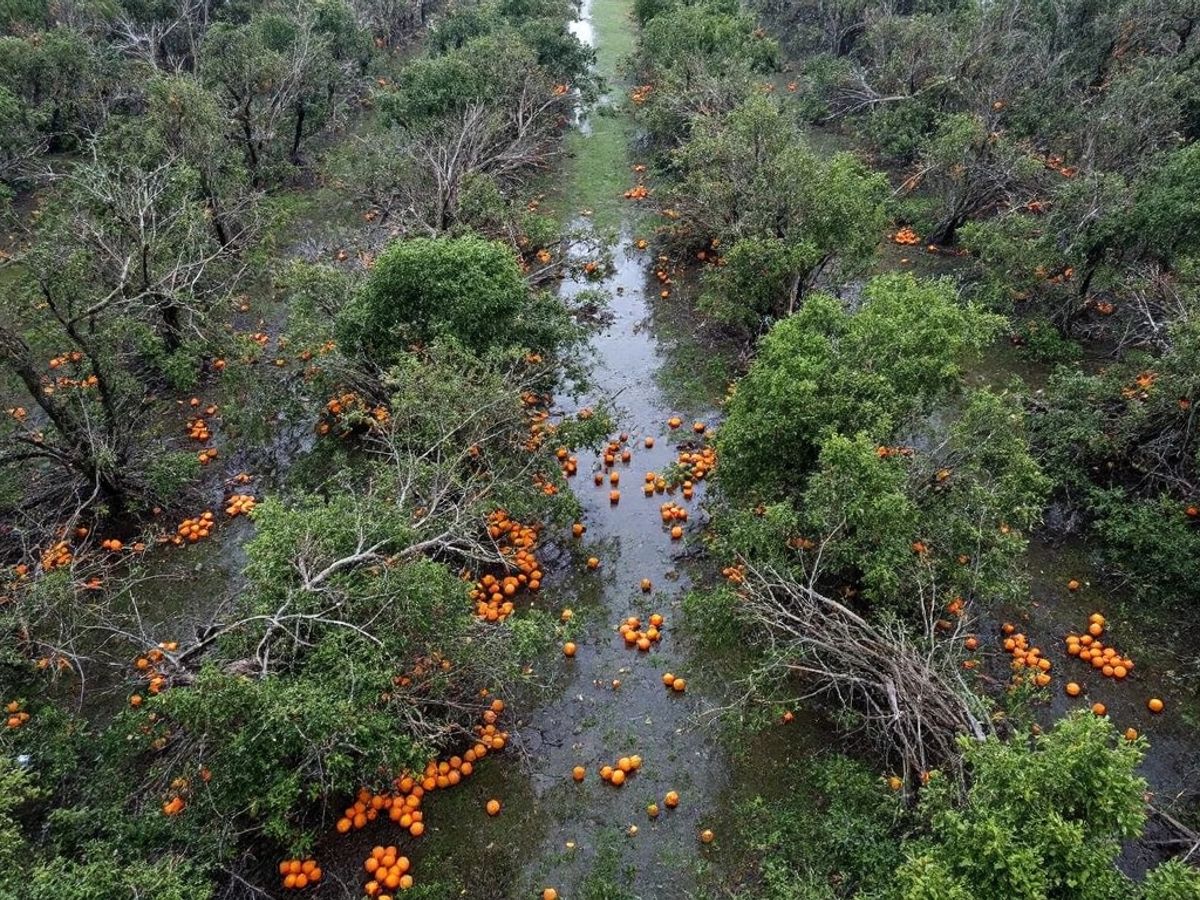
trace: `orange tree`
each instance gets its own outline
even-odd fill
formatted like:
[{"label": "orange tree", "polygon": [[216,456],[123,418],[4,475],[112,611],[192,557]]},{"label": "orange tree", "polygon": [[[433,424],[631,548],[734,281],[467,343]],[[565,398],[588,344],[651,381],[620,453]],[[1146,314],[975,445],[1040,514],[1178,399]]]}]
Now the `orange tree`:
[{"label": "orange tree", "polygon": [[[43,520],[58,519],[58,513],[99,504],[114,512],[163,499],[180,475],[152,442],[156,391],[172,382],[189,384],[198,377],[201,354],[221,340],[211,327],[218,309],[242,285],[252,267],[243,254],[258,233],[257,197],[227,173],[238,168],[214,152],[198,163],[173,125],[172,105],[184,92],[167,84],[151,92],[149,113],[141,119],[113,122],[44,198],[39,216],[12,221],[27,242],[8,262],[11,273],[0,287],[0,369],[18,393],[20,412],[5,419],[0,464],[22,474]],[[216,115],[214,107],[197,101],[191,111]]]},{"label": "orange tree", "polygon": [[537,351],[552,350],[567,330],[563,306],[546,294],[530,295],[514,254],[503,244],[469,236],[458,238],[417,238],[395,242],[379,256],[367,281],[338,315],[337,338],[346,353],[383,368],[396,360],[410,343],[425,343],[438,338],[451,338],[475,353],[485,354],[489,349],[515,345]]},{"label": "orange tree", "polygon": [[1145,819],[1144,782],[1135,772],[1146,745],[1118,738],[1109,722],[1084,712],[1061,720],[1038,738],[963,744],[966,787],[940,773],[932,774],[916,806],[907,810],[886,782],[857,761],[834,754],[803,762],[795,774],[796,790],[747,802],[739,811],[747,826],[731,839],[746,847],[755,865],[738,898],[855,898],[874,900],[988,900],[1013,897],[1073,900],[1119,896],[1148,900],[1187,900],[1200,892],[1200,871],[1177,860],[1160,863],[1138,882],[1121,873],[1115,862],[1123,842],[1141,836]]},{"label": "orange tree", "polygon": [[700,117],[687,140],[671,156],[674,178],[666,200],[675,217],[667,231],[668,238],[691,253],[701,249],[720,263],[704,271],[704,304],[720,318],[755,332],[764,324],[795,310],[818,276],[836,281],[861,271],[872,257],[882,225],[886,178],[867,169],[851,154],[836,154],[826,159],[811,149],[796,124],[774,99],[760,96],[749,99],[726,114]]},{"label": "orange tree", "polygon": [[[511,560],[488,529],[489,518],[498,508],[522,523],[570,522],[577,511],[565,497],[552,447],[532,444],[528,395],[543,374],[518,351],[504,364],[476,359],[451,342],[400,357],[386,375],[387,412],[357,434],[358,452],[330,458],[342,464],[331,477],[261,501],[251,515],[255,526],[242,588],[191,636],[153,651],[156,683],[147,690],[144,670],[131,666],[127,689],[138,698],[108,724],[94,727],[58,709],[36,690],[42,672],[15,653],[2,661],[33,715],[26,725],[0,733],[5,759],[21,757],[39,794],[22,804],[23,822],[45,817],[45,832],[18,831],[31,848],[21,865],[1,876],[40,884],[162,884],[161,897],[198,898],[233,872],[258,879],[254,843],[264,840],[288,855],[307,855],[361,786],[382,790],[405,768],[420,769],[434,754],[461,749],[493,697],[508,695],[524,678],[527,661],[555,635],[557,624],[535,609],[493,623],[481,618],[470,591],[480,575],[510,570]],[[81,608],[77,627],[130,637],[127,660],[147,652],[136,636],[145,626],[116,572],[110,590]],[[64,570],[17,587],[23,609],[57,585],[63,603],[71,603],[74,577]],[[0,627],[15,630],[14,603],[0,607]]]},{"label": "orange tree", "polygon": [[917,811],[925,832],[905,842],[905,860],[888,895],[909,900],[1028,897],[1098,898],[1129,895],[1149,898],[1183,898],[1200,892],[1200,872],[1178,863],[1169,863],[1152,872],[1143,885],[1136,885],[1115,866],[1122,842],[1140,835],[1146,821],[1145,782],[1136,772],[1145,745],[1120,738],[1109,721],[1079,710],[1030,742],[993,740],[963,746],[969,786],[964,797],[948,779],[931,779]]}]

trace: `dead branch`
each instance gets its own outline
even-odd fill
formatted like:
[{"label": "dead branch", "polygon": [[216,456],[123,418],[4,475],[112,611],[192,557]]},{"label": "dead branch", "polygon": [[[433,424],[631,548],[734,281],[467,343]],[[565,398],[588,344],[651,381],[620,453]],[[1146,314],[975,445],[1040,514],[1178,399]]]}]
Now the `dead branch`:
[{"label": "dead branch", "polygon": [[913,775],[957,759],[957,742],[962,735],[981,741],[992,732],[988,711],[960,676],[959,641],[938,634],[938,613],[931,600],[936,592],[924,591],[922,632],[916,636],[907,624],[890,617],[871,622],[842,603],[770,568],[760,568],[745,559],[746,576],[739,593],[743,601],[742,612],[766,643],[771,666],[799,677],[812,688],[806,696],[821,697],[856,715],[862,726]]}]

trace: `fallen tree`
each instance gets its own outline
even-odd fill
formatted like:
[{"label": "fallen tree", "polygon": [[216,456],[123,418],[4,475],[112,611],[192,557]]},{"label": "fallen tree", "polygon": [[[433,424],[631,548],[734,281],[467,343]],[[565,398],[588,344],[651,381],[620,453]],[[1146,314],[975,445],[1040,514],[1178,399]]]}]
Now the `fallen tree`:
[{"label": "fallen tree", "polygon": [[741,560],[740,615],[758,634],[767,651],[765,664],[778,675],[798,675],[809,688],[801,699],[820,697],[854,713],[863,729],[900,763],[906,773],[920,777],[939,766],[952,765],[961,758],[957,740],[962,734],[981,741],[994,732],[985,702],[974,693],[962,677],[963,618],[951,625],[933,602],[936,591],[922,591],[919,630],[895,617],[868,620],[844,603],[817,590],[812,581],[803,583],[770,567],[757,567],[746,559]]}]

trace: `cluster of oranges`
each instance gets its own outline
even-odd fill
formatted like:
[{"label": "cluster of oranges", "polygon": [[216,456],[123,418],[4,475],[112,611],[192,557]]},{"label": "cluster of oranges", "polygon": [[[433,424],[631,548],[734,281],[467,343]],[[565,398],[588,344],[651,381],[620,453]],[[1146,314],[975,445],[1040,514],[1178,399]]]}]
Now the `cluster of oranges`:
[{"label": "cluster of oranges", "polygon": [[323,876],[323,872],[315,860],[310,858],[303,860],[296,858],[288,860],[284,860],[279,863],[279,872],[281,876],[281,885],[284,889],[299,890],[318,883]]},{"label": "cluster of oranges", "polygon": [[1066,165],[1061,156],[1052,154],[1044,158],[1043,163],[1045,167],[1054,171],[1066,178],[1073,178],[1079,174],[1079,168],[1075,166]]},{"label": "cluster of oranges", "polygon": [[101,548],[109,552],[113,552],[114,553],[122,551],[124,547],[123,541],[113,538],[101,540]]},{"label": "cluster of oranges", "polygon": [[10,729],[17,729],[25,725],[30,720],[30,714],[24,708],[23,703],[18,700],[12,700],[4,707],[7,714],[6,727]]},{"label": "cluster of oranges", "polygon": [[670,295],[670,287],[672,280],[666,267],[667,257],[661,255],[658,259],[660,264],[655,271],[655,277],[662,286],[660,293],[660,298],[667,299]]},{"label": "cluster of oranges", "polygon": [[788,546],[798,550],[807,551],[815,549],[817,544],[814,540],[806,536],[800,535],[787,539]]},{"label": "cluster of oranges", "polygon": [[60,376],[55,379],[53,385],[44,387],[43,390],[48,394],[52,394],[56,388],[88,388],[95,387],[98,383],[98,377],[93,373],[82,379],[75,379],[64,376]]},{"label": "cluster of oranges", "polygon": [[727,566],[722,569],[722,575],[729,581],[734,584],[740,584],[744,582],[746,573],[746,568],[744,564],[739,564],[732,566]]},{"label": "cluster of oranges", "polygon": [[1001,630],[1004,635],[1003,647],[1012,657],[1011,665],[1014,672],[1014,681],[1020,680],[1022,675],[1026,670],[1033,673],[1033,682],[1040,687],[1047,686],[1051,680],[1049,672],[1052,667],[1051,662],[1042,656],[1041,648],[1030,646],[1026,634],[1017,631],[1011,623],[1004,623]]},{"label": "cluster of oranges", "polygon": [[645,84],[633,87],[630,92],[630,98],[633,103],[637,105],[643,104],[648,98],[653,89],[652,84]]},{"label": "cluster of oranges", "polygon": [[26,408],[19,406],[9,408],[5,411],[8,415],[18,422],[22,422],[27,418],[28,412]]},{"label": "cluster of oranges", "polygon": [[[620,787],[626,782],[627,777],[635,773],[641,768],[642,760],[640,756],[635,754],[627,757],[620,757],[615,766],[605,765],[600,768],[599,773],[601,780],[615,787]],[[576,777],[577,781],[582,780]]]},{"label": "cluster of oranges", "polygon": [[1088,663],[1105,677],[1120,680],[1125,679],[1134,669],[1134,660],[1119,653],[1111,646],[1105,646],[1100,639],[1104,633],[1106,621],[1103,615],[1097,612],[1089,616],[1089,624],[1085,633],[1080,635],[1070,634],[1065,639],[1066,648],[1069,655],[1079,658],[1083,662]]},{"label": "cluster of oranges", "polygon": [[639,182],[632,188],[624,192],[624,198],[632,200],[639,201],[648,197],[650,192],[644,183]]},{"label": "cluster of oranges", "polygon": [[[134,662],[134,667],[138,674],[148,679],[148,689],[151,694],[159,694],[167,684],[167,678],[161,667],[164,660],[166,652],[174,652],[178,650],[178,643],[174,641],[167,641],[160,644],[143,655],[136,658]],[[136,707],[141,705],[141,697],[135,694],[130,703]]]},{"label": "cluster of oranges", "polygon": [[535,473],[531,479],[534,486],[547,496],[553,496],[558,493],[558,485],[550,478],[542,473]]},{"label": "cluster of oranges", "polygon": [[488,533],[515,574],[506,575],[501,578],[488,574],[480,579],[469,594],[475,603],[478,617],[490,621],[502,621],[514,611],[513,597],[524,587],[534,592],[541,587],[542,572],[535,554],[540,528],[535,525],[527,525],[512,519],[504,509],[498,509],[488,516]]},{"label": "cluster of oranges", "polygon": [[409,871],[411,864],[406,856],[398,855],[397,849],[393,844],[386,847],[380,846],[374,847],[364,863],[364,868],[370,878],[364,889],[368,897],[384,899],[390,897],[389,891],[410,889],[413,885],[413,878]]},{"label": "cluster of oranges", "polygon": [[1139,373],[1134,379],[1132,384],[1121,388],[1121,396],[1126,399],[1137,399],[1145,401],[1149,398],[1150,391],[1159,378],[1158,373],[1148,370]]},{"label": "cluster of oranges", "polygon": [[639,651],[648,652],[654,644],[661,641],[664,620],[662,615],[657,612],[649,616],[647,627],[643,631],[640,618],[636,616],[630,616],[621,623],[618,630],[623,639],[626,646],[631,648],[636,647]]},{"label": "cluster of oranges", "polygon": [[204,418],[198,417],[188,421],[186,428],[188,436],[190,439],[202,442],[210,440],[211,436],[211,432]]},{"label": "cluster of oranges", "polygon": [[201,466],[205,466],[212,460],[218,457],[219,453],[217,448],[214,447],[210,448],[205,448],[197,453],[197,459]]},{"label": "cluster of oranges", "polygon": [[660,506],[660,517],[664,525],[669,526],[672,539],[677,539],[682,537],[684,531],[681,523],[688,522],[688,510],[672,501],[667,501]]},{"label": "cluster of oranges", "polygon": [[920,238],[910,226],[904,226],[897,231],[892,237],[894,243],[902,245],[915,245],[920,243]]},{"label": "cluster of oranges", "polygon": [[345,392],[327,401],[324,415],[317,425],[316,430],[320,436],[329,435],[335,426],[339,426],[339,433],[344,436],[352,432],[353,427],[344,420],[348,415],[368,413],[371,427],[385,425],[390,419],[390,412],[386,407],[378,405],[368,409],[366,401],[356,392]]},{"label": "cluster of oranges", "polygon": [[682,693],[686,691],[686,682],[684,678],[677,676],[669,672],[665,672],[662,677],[663,684],[667,689],[678,693]]},{"label": "cluster of oranges", "polygon": [[[393,808],[398,808],[409,816],[410,828],[413,821],[422,821],[423,815],[418,809],[425,790],[419,785],[413,786],[412,778],[404,777],[410,789],[396,794],[386,793],[373,793],[365,788],[361,788],[353,804],[345,809],[342,817],[337,820],[335,828],[338,832],[344,834],[352,829],[357,830],[364,828],[368,823],[376,820],[381,812],[386,812],[390,815]],[[398,792],[401,779],[396,780]],[[419,818],[413,818],[414,812]]]},{"label": "cluster of oranges", "polygon": [[[618,459],[624,463],[629,463],[632,458],[632,450],[627,446],[629,435],[623,432],[614,440],[609,441],[605,447],[602,456],[605,469],[610,469],[615,465]],[[614,485],[618,481],[613,481]]]},{"label": "cluster of oranges", "polygon": [[72,351],[70,352],[61,354],[50,359],[48,363],[49,368],[55,370],[69,363],[79,363],[84,359],[82,351]]},{"label": "cluster of oranges", "polygon": [[420,679],[430,673],[438,671],[449,672],[453,665],[451,660],[442,657],[440,653],[435,653],[417,658],[410,673],[398,675],[393,678],[393,683],[399,687],[407,687],[412,685],[414,679]]},{"label": "cluster of oranges", "polygon": [[63,354],[49,359],[48,366],[51,369],[58,369],[71,360],[72,356],[77,355],[81,358],[81,354]]},{"label": "cluster of oranges", "polygon": [[559,447],[556,451],[556,457],[562,464],[562,471],[565,476],[569,477],[575,475],[577,472],[578,461],[576,456],[570,455],[567,447]]},{"label": "cluster of oranges", "polygon": [[253,512],[256,506],[256,498],[252,495],[239,493],[231,496],[225,509],[226,514],[231,517],[236,517],[240,515],[248,515]]},{"label": "cluster of oranges", "polygon": [[195,543],[209,536],[214,525],[214,514],[210,511],[204,511],[198,516],[183,520],[177,529],[177,534],[170,540],[177,545],[181,545],[184,541]]},{"label": "cluster of oranges", "polygon": [[[677,456],[676,465],[680,471],[684,473],[689,480],[703,480],[708,473],[712,471],[716,464],[716,450],[710,446],[706,446],[701,449],[693,452],[683,451]],[[683,486],[685,491],[691,491],[691,486],[685,482]],[[703,426],[703,422],[694,424]]]},{"label": "cluster of oranges", "polygon": [[907,457],[912,456],[914,452],[913,448],[905,446],[891,446],[881,445],[876,448],[876,455],[881,459],[891,458],[896,456]]},{"label": "cluster of oranges", "polygon": [[1071,280],[1073,277],[1073,267],[1069,266],[1065,266],[1054,269],[1048,269],[1044,266],[1039,265],[1034,268],[1034,274],[1037,279],[1044,280],[1049,284],[1055,285],[1059,285]]},{"label": "cluster of oranges", "polygon": [[316,350],[304,349],[296,356],[300,361],[307,362],[312,360],[314,356],[326,355],[334,350],[336,346],[336,341],[330,340],[318,346]]},{"label": "cluster of oranges", "polygon": [[[52,667],[56,668],[61,671],[71,668],[71,662],[67,657],[56,654],[39,657],[36,661],[36,667],[40,670],[46,670]],[[84,587],[90,587],[90,583]]]},{"label": "cluster of oranges", "polygon": [[[549,412],[545,407],[545,398],[534,392],[527,391],[523,393],[521,398],[523,405],[529,408],[529,437],[525,440],[524,449],[530,452],[536,451],[543,443],[548,432],[553,430],[553,426],[549,421]],[[580,418],[588,418],[583,414],[587,411],[590,417],[590,411],[584,410],[579,413]]]},{"label": "cluster of oranges", "polygon": [[72,561],[73,555],[66,541],[58,541],[41,554],[41,566],[46,573],[58,568],[68,566]]},{"label": "cluster of oranges", "polygon": [[662,493],[667,491],[669,485],[665,477],[653,471],[647,471],[644,478],[643,492],[645,496],[651,496],[655,493]]},{"label": "cluster of oranges", "polygon": [[[366,788],[360,790],[355,801],[336,823],[336,830],[343,834],[363,828],[383,814],[415,838],[425,832],[424,814],[421,808],[424,796],[434,791],[453,787],[474,773],[474,765],[490,752],[502,750],[507,744],[508,732],[499,730],[496,723],[505,706],[502,700],[494,699],[482,713],[480,725],[476,726],[476,742],[460,756],[456,754],[443,761],[430,760],[421,775],[404,772],[392,781],[392,792],[374,793]],[[369,878],[364,888],[365,893],[376,900],[390,900],[390,891],[410,889],[413,884],[409,861],[400,855],[394,846],[374,848],[364,865]],[[491,800],[498,812],[500,802]]]}]

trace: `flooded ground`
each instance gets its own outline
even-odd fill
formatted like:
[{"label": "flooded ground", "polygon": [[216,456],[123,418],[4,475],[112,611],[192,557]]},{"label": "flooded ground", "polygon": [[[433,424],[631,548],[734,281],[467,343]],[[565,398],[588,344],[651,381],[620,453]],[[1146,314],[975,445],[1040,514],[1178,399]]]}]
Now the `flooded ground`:
[{"label": "flooded ground", "polygon": [[[313,897],[360,897],[364,878],[361,864],[373,845],[397,843],[412,860],[418,895],[481,898],[534,897],[550,885],[566,898],[687,898],[737,879],[730,813],[741,800],[782,790],[794,760],[837,745],[830,729],[799,711],[795,722],[732,745],[711,712],[729,700],[718,662],[689,640],[682,626],[681,600],[699,568],[694,561],[705,523],[703,481],[688,502],[678,493],[642,496],[644,475],[666,471],[680,450],[700,446],[693,422],[714,428],[733,363],[704,342],[683,291],[661,298],[653,250],[637,248],[652,230],[637,204],[620,196],[634,181],[630,149],[635,127],[620,101],[619,63],[634,45],[629,0],[587,0],[571,31],[598,49],[598,70],[613,90],[580,116],[567,141],[566,185],[553,203],[561,218],[614,231],[613,268],[604,278],[564,282],[565,296],[598,289],[608,295],[607,317],[588,343],[586,387],[556,410],[565,413],[603,402],[614,407],[632,459],[607,469],[597,455],[581,453],[572,488],[583,510],[584,536],[542,548],[547,574],[536,604],[550,611],[573,610],[578,651],[572,660],[551,652],[531,673],[546,693],[513,708],[511,749],[482,761],[471,779],[430,799],[426,835],[413,840],[383,819],[352,835],[332,835],[317,851],[329,876]],[[998,649],[1000,621],[1015,621],[1054,664],[1054,682],[1035,714],[1043,726],[1075,707],[1103,701],[1118,728],[1136,727],[1152,744],[1143,769],[1159,805],[1169,808],[1194,800],[1200,779],[1196,699],[1186,659],[1147,650],[1080,545],[1039,534],[1030,542],[1028,603],[991,614],[979,627],[1001,684],[1008,658]],[[242,519],[198,547],[156,549],[145,565],[152,574],[133,594],[141,609],[154,611],[147,642],[187,636],[238,588],[250,526]],[[1090,612],[1108,614],[1112,642],[1138,656],[1138,671],[1123,684],[1102,678],[1064,652],[1063,635],[1084,629]],[[1002,385],[1017,376],[1033,391],[1044,386],[1050,369],[1022,358],[1004,341],[988,351],[967,377],[972,385]],[[279,421],[267,459],[256,459],[256,494],[283,480],[290,464],[312,444],[311,425]],[[885,242],[875,270],[959,277],[962,259]],[[322,260],[349,246],[352,255],[374,249],[387,235],[354,231],[354,211],[345,209],[333,236],[290,248],[298,256]],[[646,653],[627,646],[616,630],[623,618],[664,616],[663,639]],[[1147,840],[1127,849],[1123,864],[1135,875],[1161,853],[1152,843],[1166,834],[1152,827]],[[270,307],[246,311],[237,327],[279,336],[281,313]],[[644,762],[620,789],[602,782],[598,770],[636,753]],[[690,512],[682,538],[673,539],[659,509],[669,499]],[[116,670],[113,688],[96,692],[98,716],[124,703],[127,685]],[[1148,696],[1164,697],[1170,714],[1153,717],[1144,706]],[[833,153],[851,142],[817,134],[812,143]],[[685,693],[665,689],[662,677],[667,671],[688,680]],[[1081,697],[1069,700],[1061,688],[1072,679],[1085,688]],[[483,806],[492,797],[504,803],[500,816],[487,817]],[[620,501],[610,502],[612,471],[619,475]],[[679,793],[678,809],[664,808],[669,791]],[[711,845],[698,840],[706,827],[717,833]],[[581,784],[571,778],[575,765],[587,771]],[[225,488],[216,484],[210,502],[219,504]],[[646,811],[651,802],[662,810],[655,820]],[[229,460],[229,473],[251,467]],[[1074,592],[1065,587],[1072,577],[1083,585]]]},{"label": "flooded ground", "polygon": [[[680,598],[688,585],[686,558],[702,527],[703,481],[689,502],[678,493],[642,495],[645,473],[667,471],[681,449],[702,445],[693,423],[716,424],[716,404],[727,384],[696,344],[686,310],[675,298],[661,299],[650,250],[638,248],[636,205],[617,196],[589,202],[594,165],[605,165],[608,184],[634,183],[626,152],[629,127],[604,100],[599,125],[585,117],[570,146],[582,185],[566,185],[561,215],[584,214],[581,224],[596,217],[602,201],[607,222],[619,232],[608,277],[565,282],[564,295],[600,289],[609,299],[606,323],[591,339],[586,362],[588,386],[563,412],[603,402],[614,407],[632,459],[606,469],[600,456],[581,452],[572,487],[582,507],[585,536],[560,552],[560,565],[550,567],[538,603],[552,611],[570,607],[577,623],[575,658],[551,655],[533,675],[550,686],[547,698],[515,725],[516,752],[483,762],[476,776],[431,804],[428,833],[414,850],[414,871],[478,898],[531,896],[552,885],[564,896],[683,898],[692,893],[708,856],[720,852],[720,841],[703,846],[698,834],[720,818],[719,797],[729,783],[729,754],[700,714],[716,704],[697,656],[681,630]],[[621,53],[606,45],[605,23],[630,29],[627,0],[598,0],[599,16],[586,4],[574,33],[598,44],[601,74],[612,82]],[[655,612],[665,617],[662,640],[646,653],[626,645],[616,628],[629,615],[646,620]],[[619,789],[601,780],[598,770],[635,754],[643,764]],[[669,499],[689,509],[683,538],[673,539],[659,509]],[[668,671],[687,680],[683,693],[666,689],[662,677]],[[493,796],[505,805],[500,816],[489,820],[482,807]],[[619,478],[620,501],[611,502],[611,471]],[[677,809],[667,809],[663,798],[673,790],[681,797]],[[353,840],[367,849],[376,838],[364,833]],[[575,765],[587,770],[582,784],[572,780]],[[651,802],[662,808],[656,821],[646,814]],[[689,372],[685,387],[669,373]],[[667,427],[672,416],[683,420],[678,430]],[[585,565],[591,555],[600,561],[595,571]]]},{"label": "flooded ground", "polygon": [[[690,503],[675,495],[642,496],[643,476],[667,469],[680,449],[698,445],[692,423],[713,427],[732,366],[705,345],[679,292],[661,299],[651,250],[638,250],[638,239],[651,237],[636,204],[620,198],[633,181],[629,149],[634,127],[613,93],[582,113],[568,139],[567,173],[556,213],[617,232],[612,271],[604,279],[566,282],[564,295],[599,289],[609,297],[608,317],[589,341],[586,390],[561,412],[606,401],[614,406],[632,458],[608,470],[598,456],[582,453],[572,487],[583,509],[584,538],[547,549],[547,575],[537,604],[553,612],[570,607],[576,624],[574,659],[551,653],[531,674],[549,687],[542,698],[516,713],[514,751],[483,761],[474,777],[430,802],[427,833],[419,842],[404,841],[418,878],[441,896],[488,898],[533,897],[548,885],[567,898],[680,898],[712,895],[713,886],[735,882],[743,862],[721,834],[739,801],[782,790],[794,760],[835,746],[829,730],[802,713],[786,728],[771,728],[735,747],[724,739],[711,712],[729,699],[717,665],[682,631],[680,601],[690,582],[689,559],[703,529],[703,483]],[[1144,707],[1150,691],[1171,695],[1154,660],[1125,684],[1103,683],[1063,651],[1063,635],[1086,626],[1088,614],[1109,604],[1082,556],[1046,537],[1035,537],[1029,554],[1031,601],[980,623],[996,656],[998,679],[1007,660],[998,648],[1000,620],[1016,620],[1054,662],[1056,678],[1036,717],[1047,725],[1071,706],[1102,700],[1120,727],[1135,726],[1153,742],[1144,772],[1164,803],[1186,793],[1197,780],[1196,737],[1182,717],[1153,717]],[[571,31],[597,47],[600,75],[620,88],[618,64],[633,45],[628,0],[589,0]],[[1021,358],[1004,341],[988,352],[969,375],[970,383],[1002,385],[1017,376],[1033,391],[1044,385],[1049,369]],[[887,243],[876,270],[958,277],[962,259]],[[379,823],[338,842],[348,865],[335,874],[352,896],[356,865],[374,844],[397,842],[395,832]],[[628,647],[616,630],[623,618],[663,615],[665,637],[647,653]],[[644,764],[620,789],[603,782],[598,770],[636,753]],[[687,506],[690,517],[682,539],[674,541],[660,517],[660,504],[669,499]],[[1157,851],[1145,843],[1128,849],[1125,865],[1139,872]],[[664,672],[687,678],[688,689],[680,695],[663,687]],[[1061,689],[1068,679],[1085,684],[1085,696],[1069,701]],[[492,797],[504,803],[501,815],[489,819],[483,807]],[[619,473],[620,502],[610,502],[610,470]],[[1124,622],[1110,626],[1118,646],[1126,639]],[[669,790],[681,797],[677,810],[663,806]],[[705,827],[718,832],[712,845],[698,840]],[[1065,590],[1071,576],[1085,583],[1079,592]],[[587,772],[581,784],[571,778],[576,765]],[[662,810],[655,820],[646,813],[652,802]],[[590,555],[600,560],[595,571],[584,565]],[[674,415],[683,421],[676,431],[666,425]]]}]

